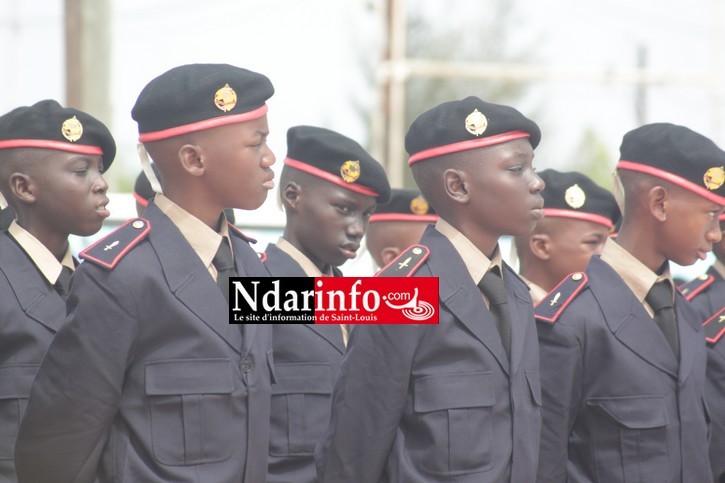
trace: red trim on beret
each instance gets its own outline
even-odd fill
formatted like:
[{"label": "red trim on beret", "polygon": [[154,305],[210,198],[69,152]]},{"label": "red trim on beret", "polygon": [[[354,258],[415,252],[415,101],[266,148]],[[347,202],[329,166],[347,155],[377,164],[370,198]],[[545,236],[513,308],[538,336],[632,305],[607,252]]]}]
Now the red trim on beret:
[{"label": "red trim on beret", "polygon": [[569,210],[550,208],[544,208],[544,217],[558,217],[576,219],[592,222],[603,225],[611,229],[614,225],[610,219],[604,216],[592,213]]},{"label": "red trim on beret", "polygon": [[92,146],[81,144],[74,144],[63,142],[50,140],[30,139],[13,139],[0,141],[0,149],[25,148],[35,148],[59,150],[64,151],[81,154],[96,155],[104,156],[101,148],[97,146]]},{"label": "red trim on beret", "polygon": [[303,162],[288,157],[284,159],[284,164],[296,169],[303,171],[350,190],[366,195],[376,197],[380,196],[380,194],[371,189],[358,184],[345,182],[342,178],[323,170]]},{"label": "red trim on beret", "polygon": [[426,159],[462,151],[500,144],[517,139],[530,137],[529,133],[521,130],[502,133],[497,135],[481,138],[464,141],[428,149],[412,154],[409,159],[408,166],[410,166],[416,162]]},{"label": "red trim on beret", "polygon": [[375,213],[370,216],[369,222],[392,221],[398,221],[429,222],[436,222],[440,217],[437,215],[421,215],[401,213],[385,213],[375,214]]},{"label": "red trim on beret", "polygon": [[235,115],[229,115],[216,117],[180,126],[174,127],[159,131],[139,133],[139,141],[143,143],[161,140],[181,135],[236,123],[240,123],[256,119],[261,117],[267,113],[269,107],[266,104],[254,110]]},{"label": "red trim on beret", "polygon": [[141,205],[145,207],[147,207],[149,202],[146,199],[136,192],[133,192],[133,196],[137,202]]},{"label": "red trim on beret", "polygon": [[690,191],[707,199],[708,200],[720,205],[725,205],[725,197],[716,194],[688,180],[670,172],[666,171],[647,165],[625,160],[620,160],[615,169],[625,169],[640,172],[663,179]]}]

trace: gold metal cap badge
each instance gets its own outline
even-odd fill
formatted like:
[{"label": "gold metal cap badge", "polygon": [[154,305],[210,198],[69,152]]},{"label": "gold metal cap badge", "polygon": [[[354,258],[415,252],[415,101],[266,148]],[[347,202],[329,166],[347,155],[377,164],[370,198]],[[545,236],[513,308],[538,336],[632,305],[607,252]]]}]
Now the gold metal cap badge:
[{"label": "gold metal cap badge", "polygon": [[357,160],[348,160],[343,163],[340,169],[341,176],[344,181],[348,183],[354,182],[359,178],[361,173],[360,162]]},{"label": "gold metal cap badge", "polygon": [[73,117],[64,121],[61,126],[61,130],[63,137],[71,142],[75,142],[79,140],[83,133],[83,127],[80,121],[74,115]]},{"label": "gold metal cap badge", "polygon": [[725,167],[721,166],[719,167],[713,167],[707,170],[703,178],[704,183],[707,188],[711,190],[715,190],[721,187],[725,182]]},{"label": "gold metal cap badge", "polygon": [[413,214],[419,215],[423,215],[429,212],[429,204],[421,194],[411,200],[410,205],[410,209]]},{"label": "gold metal cap badge", "polygon": [[485,115],[476,109],[466,117],[465,122],[465,127],[468,132],[474,135],[478,136],[484,133],[487,127],[488,121]]},{"label": "gold metal cap badge", "polygon": [[217,90],[214,97],[214,103],[217,108],[225,112],[232,110],[236,106],[237,100],[237,94],[227,83],[225,86]]},{"label": "gold metal cap badge", "polygon": [[584,204],[586,200],[586,195],[584,191],[577,185],[579,184],[574,184],[568,188],[565,192],[564,198],[566,203],[572,208],[577,209],[581,208]]}]

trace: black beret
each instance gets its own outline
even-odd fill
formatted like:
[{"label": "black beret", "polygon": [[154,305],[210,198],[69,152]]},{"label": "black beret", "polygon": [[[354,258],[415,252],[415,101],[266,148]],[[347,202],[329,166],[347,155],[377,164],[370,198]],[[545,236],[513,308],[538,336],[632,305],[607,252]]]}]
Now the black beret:
[{"label": "black beret", "polygon": [[378,203],[383,203],[389,199],[391,190],[384,168],[359,144],[350,138],[328,129],[309,126],[294,126],[287,131],[287,156],[284,162],[285,165],[311,174],[353,191],[375,197]]},{"label": "black beret", "polygon": [[132,117],[138,124],[140,142],[150,142],[229,124],[243,122],[259,118],[267,112],[266,100],[273,95],[274,89],[269,79],[264,75],[226,64],[192,64],[176,67],[160,75],[147,84],[140,94],[132,110]]},{"label": "black beret", "polygon": [[370,218],[370,223],[381,221],[415,221],[430,222],[435,221],[439,218],[419,191],[412,189],[392,189],[390,199],[387,203],[381,204],[377,206],[375,212]]},{"label": "black beret", "polygon": [[113,162],[116,152],[116,144],[109,130],[101,121],[82,111],[72,108],[64,108],[56,100],[43,100],[31,106],[19,107],[0,117],[0,149],[23,148],[36,148],[49,149],[81,154],[102,156],[104,170],[108,169]]},{"label": "black beret", "polygon": [[[156,193],[154,191],[144,171],[142,170],[137,177],[134,184],[134,190],[133,194],[135,199],[144,206],[148,205],[148,201],[154,197]],[[155,175],[157,180],[160,180],[160,173],[156,164],[154,163],[149,163]]]},{"label": "black beret", "polygon": [[667,123],[654,123],[645,125],[628,132],[624,135],[620,149],[620,160],[616,168],[636,171],[667,180],[720,205],[725,205],[725,152],[718,147],[708,138],[686,127]]},{"label": "black beret", "polygon": [[621,216],[620,210],[612,193],[594,183],[590,178],[579,172],[561,172],[551,169],[538,172],[541,179],[545,181],[545,188],[541,193],[544,200],[544,217],[559,217],[585,220],[600,224],[612,229]]},{"label": "black beret", "polygon": [[541,134],[537,124],[512,107],[485,102],[479,98],[471,96],[459,101],[445,102],[421,114],[411,125],[405,137],[405,148],[410,156],[409,165],[421,160],[448,154],[502,143],[521,138],[528,138],[533,149],[540,143]]}]

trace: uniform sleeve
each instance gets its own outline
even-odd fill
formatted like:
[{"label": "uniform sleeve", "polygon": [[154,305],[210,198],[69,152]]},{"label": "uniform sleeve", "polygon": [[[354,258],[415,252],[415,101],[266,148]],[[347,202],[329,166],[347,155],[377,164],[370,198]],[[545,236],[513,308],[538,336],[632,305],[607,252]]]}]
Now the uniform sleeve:
[{"label": "uniform sleeve", "polygon": [[326,434],[316,448],[315,459],[320,483],[338,483],[344,481],[360,483],[377,483],[383,474],[407,399],[411,368],[418,337],[419,326],[361,325],[354,328],[340,371],[334,391],[331,422]]},{"label": "uniform sleeve", "polygon": [[97,472],[97,466],[119,403],[126,365],[135,335],[135,322],[131,309],[136,306],[130,296],[117,281],[117,275],[94,266],[83,264],[74,276],[69,300],[68,315],[65,324],[58,332],[50,347],[33,384],[26,413],[21,425],[15,452],[17,471],[20,483],[83,483],[93,481]]},{"label": "uniform sleeve", "polygon": [[580,406],[581,396],[583,356],[581,342],[571,327],[566,327],[562,321],[551,323],[537,320],[537,328],[539,333],[542,398],[542,430],[537,479],[538,483],[550,483],[567,481],[568,439]]},{"label": "uniform sleeve", "polygon": [[710,433],[711,437],[709,451],[713,473],[715,481],[725,481],[725,341],[720,341],[716,346],[708,348],[707,376],[705,390],[705,397],[710,413],[711,424]]}]

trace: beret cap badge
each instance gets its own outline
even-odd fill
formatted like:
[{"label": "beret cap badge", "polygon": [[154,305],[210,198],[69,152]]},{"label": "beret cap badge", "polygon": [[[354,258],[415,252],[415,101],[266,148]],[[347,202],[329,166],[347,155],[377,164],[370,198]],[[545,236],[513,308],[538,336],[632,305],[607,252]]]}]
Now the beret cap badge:
[{"label": "beret cap badge", "polygon": [[224,112],[230,111],[236,106],[237,102],[237,95],[235,91],[227,83],[225,86],[217,90],[214,97],[214,103],[217,108]]},{"label": "beret cap badge", "polygon": [[421,194],[411,200],[410,205],[410,209],[413,214],[419,215],[423,215],[429,212],[429,204]]},{"label": "beret cap badge", "polygon": [[348,183],[353,183],[360,177],[361,173],[360,162],[356,160],[348,160],[343,163],[340,169],[340,173],[343,180]]},{"label": "beret cap badge", "polygon": [[712,167],[708,169],[704,175],[703,180],[706,187],[710,190],[715,190],[721,187],[725,181],[725,167],[721,166],[719,167]]},{"label": "beret cap badge", "polygon": [[83,127],[80,121],[74,116],[66,120],[62,123],[61,128],[61,132],[64,138],[71,142],[75,142],[79,140],[83,133]]},{"label": "beret cap badge", "polygon": [[473,135],[478,136],[484,133],[488,125],[488,121],[485,115],[476,109],[466,117],[465,122],[465,127],[468,132]]},{"label": "beret cap badge", "polygon": [[578,209],[582,207],[586,200],[586,195],[582,188],[577,184],[575,184],[566,189],[564,196],[566,204],[574,209]]}]

